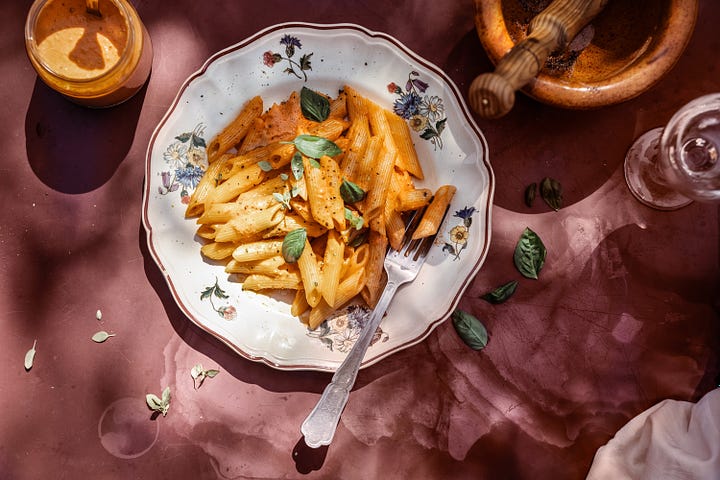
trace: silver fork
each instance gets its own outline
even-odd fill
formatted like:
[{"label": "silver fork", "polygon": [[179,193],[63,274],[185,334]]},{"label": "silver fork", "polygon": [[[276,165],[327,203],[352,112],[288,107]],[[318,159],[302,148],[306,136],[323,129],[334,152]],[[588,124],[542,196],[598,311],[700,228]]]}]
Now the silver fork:
[{"label": "silver fork", "polygon": [[368,320],[361,331],[358,339],[345,359],[336,371],[317,404],[302,424],[301,431],[308,446],[314,448],[330,444],[336,430],[339,420],[357,376],[360,365],[375,333],[394,295],[400,286],[415,279],[437,235],[418,240],[410,239],[422,216],[422,212],[416,212],[407,227],[402,248],[397,251],[390,249],[386,255],[384,266],[388,278],[386,286]]}]

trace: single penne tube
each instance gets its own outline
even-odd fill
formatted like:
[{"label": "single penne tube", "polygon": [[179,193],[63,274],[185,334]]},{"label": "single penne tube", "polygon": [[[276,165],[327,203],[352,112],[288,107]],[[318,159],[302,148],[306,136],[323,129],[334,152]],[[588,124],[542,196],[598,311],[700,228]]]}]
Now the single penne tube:
[{"label": "single penne tube", "polygon": [[238,154],[228,159],[224,167],[221,172],[221,180],[229,178],[242,169],[255,164],[261,161],[269,161],[272,157],[275,151],[281,146],[287,146],[276,143],[271,144],[258,147],[243,154]]},{"label": "single penne tube", "polygon": [[301,288],[295,291],[296,292],[291,305],[290,312],[292,316],[299,317],[311,308],[307,302],[304,290]]},{"label": "single penne tube", "polygon": [[353,87],[349,85],[344,85],[343,90],[346,95],[346,105],[349,117],[351,121],[363,114],[367,114],[367,104],[368,100]]},{"label": "single penne tube", "polygon": [[258,260],[243,262],[239,262],[232,258],[227,264],[225,268],[226,273],[253,274],[273,275],[285,265],[286,263],[282,255],[276,255],[271,257]]},{"label": "single penne tube", "polygon": [[283,273],[274,276],[257,274],[248,275],[244,280],[242,286],[243,290],[257,291],[275,289],[291,289],[296,290],[302,287],[300,273],[293,271],[279,271]]},{"label": "single penne tube", "polygon": [[386,143],[377,159],[371,185],[370,186],[364,204],[363,214],[365,219],[369,221],[378,216],[384,211],[384,206],[387,201],[387,195],[394,168],[396,152],[392,144]]},{"label": "single penne tube", "polygon": [[260,240],[239,245],[233,252],[232,255],[233,259],[239,262],[243,262],[254,261],[275,256],[282,254],[282,240],[271,239],[267,240]]},{"label": "single penne tube", "polygon": [[323,263],[321,271],[321,283],[320,288],[322,296],[329,305],[334,305],[338,286],[340,283],[340,277],[343,264],[343,254],[345,246],[340,234],[337,230],[330,230],[328,233],[323,258]]},{"label": "single penne tube", "polygon": [[308,304],[312,307],[316,307],[322,297],[320,289],[320,268],[315,254],[310,243],[306,240],[305,246],[297,262],[303,286]]},{"label": "single penne tube", "polygon": [[190,196],[185,212],[185,218],[195,217],[202,214],[205,209],[205,203],[208,197],[211,196],[218,183],[222,171],[226,163],[230,159],[230,154],[224,154],[217,160],[209,165],[202,177],[196,188]]},{"label": "single penne tube", "polygon": [[262,182],[265,177],[265,172],[257,165],[252,165],[242,169],[216,187],[206,200],[206,208],[208,204],[227,202],[235,198],[240,194],[248,190]]},{"label": "single penne tube", "polygon": [[309,134],[322,137],[335,142],[350,125],[350,122],[341,119],[330,117],[329,118],[319,123],[313,124],[308,130]]},{"label": "single penne tube", "polygon": [[279,204],[263,210],[257,210],[242,216],[234,217],[216,229],[215,242],[242,242],[257,236],[267,229],[272,228],[280,222],[285,214],[282,205]]},{"label": "single penne tube", "polygon": [[196,230],[196,235],[201,238],[210,240],[214,240],[216,232],[217,227],[222,224],[214,224],[210,225],[202,225]]},{"label": "single penne tube", "polygon": [[385,232],[391,247],[395,250],[399,250],[402,248],[405,231],[405,224],[400,214],[388,204],[383,215],[385,223]]},{"label": "single penne tube", "polygon": [[225,202],[223,203],[214,203],[207,208],[197,220],[197,224],[210,224],[225,223],[234,217],[240,215],[243,211],[242,205],[240,205],[235,202]]},{"label": "single penne tube", "polygon": [[286,212],[284,218],[275,226],[262,234],[263,238],[283,237],[288,233],[299,228],[305,228],[308,237],[313,238],[323,235],[328,230],[324,227],[315,221],[308,221],[298,214]]},{"label": "single penne tube", "polygon": [[403,118],[391,111],[384,109],[384,114],[398,154],[397,159],[397,166],[419,179],[424,179],[424,174],[418,158],[407,122]]},{"label": "single penne tube", "polygon": [[246,103],[234,120],[212,139],[208,145],[207,150],[208,159],[211,163],[221,155],[237,145],[247,133],[254,120],[260,116],[263,110],[263,102],[261,96],[255,96]]},{"label": "single penne tube", "polygon": [[378,163],[383,145],[382,137],[374,136],[369,138],[364,152],[359,158],[356,165],[346,177],[353,181],[361,188],[367,192],[372,183],[375,170],[375,165]]},{"label": "single penne tube", "polygon": [[427,237],[435,234],[438,230],[445,214],[445,212],[451,201],[456,191],[456,187],[449,185],[442,185],[435,193],[433,199],[425,211],[418,226],[413,233],[412,238],[414,240]]},{"label": "single penne tube", "polygon": [[330,109],[329,118],[335,118],[344,119],[347,115],[347,105],[346,100],[347,94],[342,90],[334,99],[330,99]]},{"label": "single penne tube", "polygon": [[374,231],[370,231],[368,238],[369,254],[365,270],[366,278],[365,284],[361,292],[363,298],[369,307],[374,308],[384,287],[383,275],[384,273],[384,260],[388,242],[386,237]]},{"label": "single penne tube", "polygon": [[237,246],[237,244],[230,242],[214,242],[216,241],[205,244],[201,248],[201,254],[208,258],[215,260],[223,260],[231,257],[233,252]]},{"label": "single penne tube", "polygon": [[360,161],[365,153],[370,137],[369,125],[367,115],[362,114],[353,121],[348,131],[347,136],[349,139],[349,145],[344,151],[344,155],[340,163],[341,175],[345,178],[354,178],[356,170],[359,168]]},{"label": "single penne tube", "polygon": [[340,183],[339,169],[336,162],[330,157],[324,155],[319,161],[320,167],[313,166],[308,158],[304,158],[304,175],[306,182],[310,211],[314,220],[329,229],[337,228],[341,230],[345,228],[345,220],[344,203],[339,191]]},{"label": "single penne tube", "polygon": [[430,189],[423,188],[421,189],[403,190],[397,195],[396,209],[401,212],[418,210],[429,204],[433,195]]}]

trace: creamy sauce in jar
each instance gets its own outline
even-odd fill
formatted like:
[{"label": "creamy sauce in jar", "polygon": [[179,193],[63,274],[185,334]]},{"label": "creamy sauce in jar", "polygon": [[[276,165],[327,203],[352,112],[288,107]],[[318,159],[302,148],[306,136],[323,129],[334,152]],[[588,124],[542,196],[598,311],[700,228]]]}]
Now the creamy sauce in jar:
[{"label": "creamy sauce in jar", "polygon": [[132,6],[124,0],[99,0],[100,16],[87,12],[85,0],[36,0],[31,9],[26,26],[26,45],[31,62],[44,82],[71,100],[87,106],[102,107],[117,104],[131,97],[146,81],[150,71],[152,60],[152,48],[148,34]]}]

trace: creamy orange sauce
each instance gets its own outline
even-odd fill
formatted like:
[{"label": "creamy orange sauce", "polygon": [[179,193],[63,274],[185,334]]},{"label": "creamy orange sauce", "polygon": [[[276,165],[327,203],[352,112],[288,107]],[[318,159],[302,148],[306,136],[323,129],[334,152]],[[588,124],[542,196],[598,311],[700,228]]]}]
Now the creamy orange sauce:
[{"label": "creamy orange sauce", "polygon": [[113,3],[100,0],[99,5],[101,17],[86,12],[85,0],[50,0],[39,13],[35,31],[35,37],[40,58],[50,69],[67,78],[80,80],[93,78],[103,74],[117,64],[126,47],[128,35],[128,23]]}]

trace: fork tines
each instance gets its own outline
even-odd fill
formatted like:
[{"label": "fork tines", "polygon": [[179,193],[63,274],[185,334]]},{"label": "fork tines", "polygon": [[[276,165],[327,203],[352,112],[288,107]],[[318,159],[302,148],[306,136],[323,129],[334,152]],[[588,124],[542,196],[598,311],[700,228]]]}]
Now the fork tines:
[{"label": "fork tines", "polygon": [[[416,260],[427,255],[439,231],[433,235],[423,238],[412,240],[412,235],[418,227],[422,219],[427,208],[427,206],[412,212],[407,224],[403,238],[403,244],[399,252],[408,257],[412,255],[412,259]],[[439,224],[439,228],[442,225],[449,209],[448,205]]]}]

